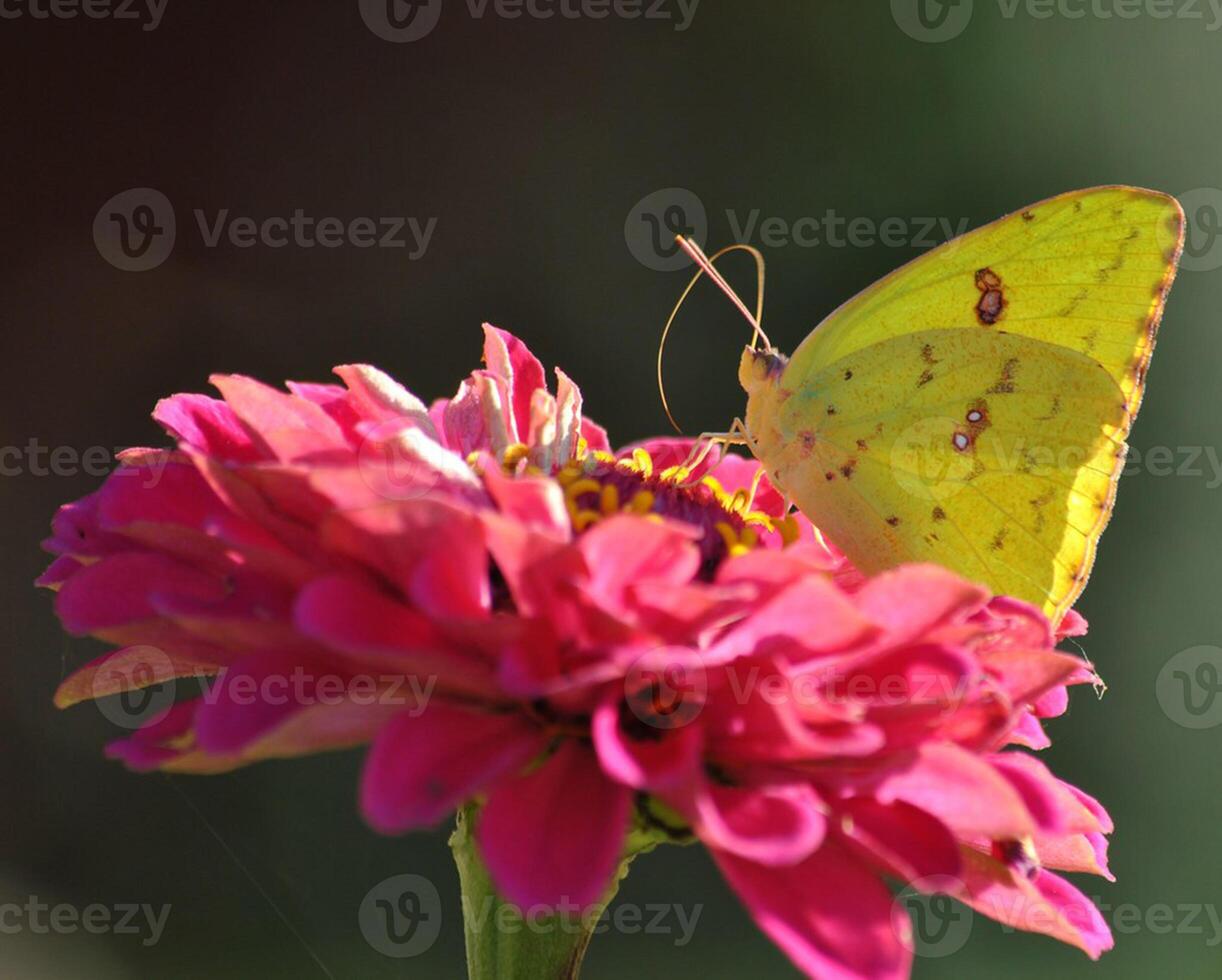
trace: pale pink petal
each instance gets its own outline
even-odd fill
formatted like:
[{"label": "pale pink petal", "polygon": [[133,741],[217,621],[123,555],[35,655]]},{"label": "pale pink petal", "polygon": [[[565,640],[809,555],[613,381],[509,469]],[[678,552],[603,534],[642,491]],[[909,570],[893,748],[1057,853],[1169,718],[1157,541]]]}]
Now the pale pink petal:
[{"label": "pale pink petal", "polygon": [[546,389],[546,379],[543,367],[522,341],[508,332],[485,323],[483,327],[485,335],[484,358],[488,372],[503,380],[509,393],[509,410],[513,425],[513,441],[524,442],[530,425],[532,395],[537,390]]}]

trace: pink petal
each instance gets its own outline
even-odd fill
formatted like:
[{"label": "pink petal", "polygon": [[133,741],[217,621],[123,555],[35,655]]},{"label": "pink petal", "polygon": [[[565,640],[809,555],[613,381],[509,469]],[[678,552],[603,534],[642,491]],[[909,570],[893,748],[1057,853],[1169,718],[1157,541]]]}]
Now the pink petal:
[{"label": "pink petal", "polygon": [[933,565],[907,565],[871,578],[857,595],[858,606],[862,613],[886,629],[890,642],[897,643],[923,637],[934,629],[974,612],[988,599],[988,593],[979,586],[966,581],[942,567]]},{"label": "pink petal", "polygon": [[730,631],[709,650],[709,660],[724,661],[751,654],[765,655],[774,653],[792,662],[800,662],[813,656],[841,650],[868,639],[876,630],[870,621],[859,613],[853,603],[831,582],[821,576],[805,575],[754,610],[750,616]]},{"label": "pink petal", "polygon": [[501,513],[522,523],[529,528],[554,537],[558,540],[568,540],[571,533],[571,525],[565,504],[563,491],[557,482],[551,478],[516,477],[508,476],[490,456],[486,456],[482,461],[482,476],[489,495]]},{"label": "pink petal", "polygon": [[359,364],[337,366],[334,371],[344,382],[355,404],[363,417],[379,422],[394,418],[403,418],[423,430],[431,438],[437,440],[437,432],[429,416],[427,407],[415,396],[387,374],[372,366]]},{"label": "pink petal", "polygon": [[237,661],[207,686],[195,719],[195,731],[199,747],[206,752],[221,755],[238,752],[310,706],[331,700],[346,700],[349,674],[322,660],[305,657],[295,652],[254,654]]},{"label": "pink petal", "polygon": [[958,844],[946,825],[924,811],[904,803],[885,805],[867,798],[843,800],[839,807],[849,819],[849,826],[843,830],[847,838],[862,847],[890,873],[907,882],[935,876],[958,876],[961,862]]},{"label": "pink petal", "polygon": [[491,696],[495,694],[492,665],[453,647],[430,620],[354,577],[332,576],[312,583],[299,594],[294,607],[294,623],[303,635],[351,656],[352,660],[381,665],[397,673],[437,677],[443,688]]},{"label": "pink petal", "polygon": [[822,812],[825,808],[814,790],[807,784],[795,784],[766,787],[731,787],[702,781],[689,797],[675,801],[680,811],[691,819],[701,840],[710,848],[770,867],[796,866],[817,850],[824,842],[828,824]]},{"label": "pink petal", "polygon": [[508,332],[485,323],[483,327],[485,335],[484,358],[489,372],[504,381],[510,394],[510,408],[514,425],[514,442],[525,442],[529,428],[531,415],[531,400],[535,390],[546,389],[546,379],[543,367],[522,341]]},{"label": "pink petal", "polygon": [[361,783],[361,807],[367,821],[381,833],[395,834],[416,828],[432,826],[501,777],[518,771],[547,745],[545,733],[519,713],[496,714],[471,710],[433,699],[419,714],[403,713],[391,721],[377,737],[366,761]]},{"label": "pink petal", "polygon": [[1021,794],[1028,809],[1035,818],[1041,829],[1055,833],[1081,833],[1098,832],[1102,829],[1091,810],[1084,806],[1065,783],[1053,776],[1045,764],[1025,752],[1009,751],[995,754],[990,757],[993,764]]},{"label": "pink petal", "polygon": [[907,980],[912,959],[911,942],[903,943],[892,924],[892,894],[872,872],[830,839],[803,863],[790,867],[769,867],[720,851],[712,852],[720,868],[758,924],[804,973],[820,980]]},{"label": "pink petal", "polygon": [[340,428],[322,408],[310,402],[240,375],[213,375],[210,380],[221,392],[226,402],[257,443],[265,447],[277,458],[287,461],[348,447]]},{"label": "pink petal", "polygon": [[84,701],[147,687],[181,678],[196,678],[216,675],[220,665],[208,660],[178,655],[152,647],[138,646],[125,648],[107,653],[76,670],[59,685],[54,696],[54,704],[59,708],[66,708]]},{"label": "pink petal", "polygon": [[961,836],[980,836],[995,840],[1021,839],[1033,833],[1036,827],[1021,795],[997,769],[986,761],[954,744],[927,744],[916,751],[907,765],[883,777],[874,791],[876,798],[885,803],[903,801],[927,812],[940,819]]},{"label": "pink petal", "polygon": [[694,542],[694,531],[676,523],[656,523],[637,516],[617,515],[600,521],[576,542],[590,571],[586,592],[602,607],[613,613],[624,611],[630,602],[629,589],[647,590],[652,583],[678,585],[690,581],[699,567],[700,553]]},{"label": "pink petal", "polygon": [[106,557],[79,570],[60,589],[56,598],[56,610],[65,629],[75,634],[84,634],[157,617],[153,599],[158,594],[181,595],[204,600],[219,600],[225,596],[224,584],[218,577],[197,570],[165,556],[151,553],[129,552]]},{"label": "pink petal", "polygon": [[651,718],[638,719],[628,713],[628,731],[621,722],[621,715],[630,711],[622,690],[614,686],[595,711],[591,723],[594,746],[604,770],[615,780],[638,789],[650,788],[656,790],[670,788],[693,777],[699,772],[703,743],[701,725],[680,722],[672,729],[650,726],[658,723]]},{"label": "pink petal", "polygon": [[965,846],[963,850],[963,893],[957,896],[976,910],[1012,928],[1045,934],[1082,949],[1094,960],[1113,945],[1111,934],[1099,911],[1088,898],[1060,877],[1048,871],[1038,871],[1034,882],[990,857]]},{"label": "pink petal", "polygon": [[200,394],[179,394],[158,401],[152,417],[181,443],[207,455],[233,462],[251,462],[265,457],[266,453],[256,444],[231,408],[223,401]]},{"label": "pink petal", "polygon": [[505,899],[525,909],[535,906],[556,907],[566,902],[584,908],[604,898],[623,853],[633,792],[606,779],[592,751],[567,740],[547,762],[532,772],[503,781],[491,791],[479,819],[475,837],[496,889]]}]

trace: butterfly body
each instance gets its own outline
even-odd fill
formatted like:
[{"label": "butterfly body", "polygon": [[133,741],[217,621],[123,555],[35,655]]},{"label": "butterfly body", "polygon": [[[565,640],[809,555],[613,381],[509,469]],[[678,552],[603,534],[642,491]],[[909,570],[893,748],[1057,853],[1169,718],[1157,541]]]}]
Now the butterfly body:
[{"label": "butterfly body", "polygon": [[908,561],[936,561],[1004,593],[1028,599],[1057,621],[1082,590],[1112,507],[1129,429],[1137,411],[1158,321],[1182,245],[1183,215],[1173,198],[1132,188],[1096,188],[1051,199],[954,240],[894,272],[834,312],[787,359],[777,351],[747,349],[740,364],[740,381],[749,395],[745,422],[750,445],[777,485],[864,571],[872,573]]}]

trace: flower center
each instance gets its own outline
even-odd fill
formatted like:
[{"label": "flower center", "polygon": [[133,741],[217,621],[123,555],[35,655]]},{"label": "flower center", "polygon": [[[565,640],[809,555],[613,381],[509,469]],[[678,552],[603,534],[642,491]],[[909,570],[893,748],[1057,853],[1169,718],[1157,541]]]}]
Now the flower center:
[{"label": "flower center", "polygon": [[637,448],[630,457],[618,458],[603,452],[591,452],[562,468],[555,476],[564,489],[566,504],[574,530],[580,533],[607,517],[624,512],[654,519],[668,518],[680,520],[701,530],[702,576],[708,578],[725,557],[746,553],[759,544],[761,534],[778,530],[787,541],[796,534],[796,523],[790,519],[778,520],[752,508],[754,492],[740,489],[731,494],[711,473],[693,480],[689,466],[679,465],[657,470],[649,453]]}]

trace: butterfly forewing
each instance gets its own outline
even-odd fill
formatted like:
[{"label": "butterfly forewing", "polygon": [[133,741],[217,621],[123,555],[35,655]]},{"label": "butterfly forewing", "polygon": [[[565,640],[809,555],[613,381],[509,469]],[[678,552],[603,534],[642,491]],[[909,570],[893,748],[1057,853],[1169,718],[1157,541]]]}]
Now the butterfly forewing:
[{"label": "butterfly forewing", "polygon": [[898,270],[841,307],[802,343],[766,400],[754,392],[748,414],[755,450],[780,486],[863,570],[872,572],[910,560],[938,561],[1003,593],[1029,599],[1058,620],[1084,587],[1099,536],[1110,514],[1127,434],[1140,400],[1157,322],[1182,244],[1182,213],[1171,197],[1129,188],[1101,188],[1056,197],[963,236]]}]

